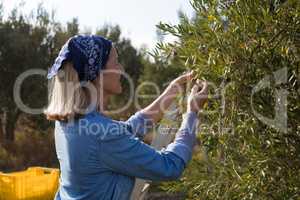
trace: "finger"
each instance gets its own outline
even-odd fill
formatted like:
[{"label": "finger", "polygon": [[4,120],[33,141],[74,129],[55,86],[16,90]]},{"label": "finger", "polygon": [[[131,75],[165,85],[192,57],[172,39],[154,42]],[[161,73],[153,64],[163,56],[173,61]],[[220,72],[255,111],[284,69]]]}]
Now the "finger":
[{"label": "finger", "polygon": [[192,71],[190,72],[188,72],[184,74],[179,77],[181,81],[184,81],[189,80],[194,76],[194,72]]},{"label": "finger", "polygon": [[192,95],[193,94],[195,94],[199,91],[200,87],[200,84],[195,83],[191,90]]},{"label": "finger", "polygon": [[202,81],[201,84],[202,88],[201,91],[198,92],[198,94],[207,94],[208,89],[208,85],[207,81]]},{"label": "finger", "polygon": [[194,94],[194,99],[197,100],[201,100],[208,99],[208,96],[210,95],[203,93],[199,94],[199,93],[195,95]]},{"label": "finger", "polygon": [[203,105],[204,103],[208,101],[208,95],[206,94],[198,94],[194,96],[193,100]]},{"label": "finger", "polygon": [[176,79],[176,82],[181,84],[187,82],[187,81],[192,79],[195,75],[195,72],[193,71],[189,72],[188,72],[180,76]]}]

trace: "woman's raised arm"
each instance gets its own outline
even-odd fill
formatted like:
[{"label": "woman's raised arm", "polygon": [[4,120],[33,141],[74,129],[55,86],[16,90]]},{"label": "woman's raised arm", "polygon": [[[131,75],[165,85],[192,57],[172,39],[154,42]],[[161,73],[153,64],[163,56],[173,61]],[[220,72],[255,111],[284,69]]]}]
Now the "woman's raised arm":
[{"label": "woman's raised arm", "polygon": [[143,114],[149,118],[151,118],[154,123],[160,121],[164,113],[168,108],[171,104],[174,99],[182,90],[182,85],[192,79],[194,75],[193,71],[191,71],[191,72],[183,74],[171,82],[161,95],[156,99],[149,105],[140,111]]}]

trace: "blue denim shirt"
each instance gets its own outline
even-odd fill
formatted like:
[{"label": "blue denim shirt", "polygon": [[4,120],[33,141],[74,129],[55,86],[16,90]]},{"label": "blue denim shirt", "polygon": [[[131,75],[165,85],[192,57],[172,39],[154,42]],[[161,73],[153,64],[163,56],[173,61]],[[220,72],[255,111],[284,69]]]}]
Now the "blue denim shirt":
[{"label": "blue denim shirt", "polygon": [[95,111],[93,111],[82,118],[68,123],[64,122],[56,121],[55,126],[55,142],[57,155],[60,165],[61,174],[60,177],[60,185],[55,198],[57,200],[129,200],[134,184],[135,177],[155,181],[165,181],[178,179],[191,158],[193,145],[195,140],[195,129],[197,121],[197,114],[192,112],[185,114],[180,128],[176,135],[174,142],[169,145],[163,151],[158,151],[139,140],[147,133],[151,120],[146,117],[140,112],[138,112],[126,121],[117,121],[109,118]]}]

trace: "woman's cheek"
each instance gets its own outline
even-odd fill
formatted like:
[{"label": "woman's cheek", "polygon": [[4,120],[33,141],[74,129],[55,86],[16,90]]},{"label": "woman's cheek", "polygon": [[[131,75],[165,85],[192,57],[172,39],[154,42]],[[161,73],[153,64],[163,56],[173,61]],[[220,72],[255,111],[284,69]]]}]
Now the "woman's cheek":
[{"label": "woman's cheek", "polygon": [[115,88],[116,93],[121,93],[122,91],[122,85],[120,80],[119,79],[116,83],[116,90]]},{"label": "woman's cheek", "polygon": [[120,80],[116,79],[112,82],[109,83],[111,84],[108,84],[109,89],[108,89],[111,93],[116,94],[118,94],[122,92],[122,86],[120,82]]}]

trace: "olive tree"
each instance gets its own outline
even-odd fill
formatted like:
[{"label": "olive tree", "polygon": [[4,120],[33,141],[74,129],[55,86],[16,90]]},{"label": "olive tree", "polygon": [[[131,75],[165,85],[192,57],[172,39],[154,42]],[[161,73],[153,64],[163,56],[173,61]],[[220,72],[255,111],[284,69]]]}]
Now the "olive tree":
[{"label": "olive tree", "polygon": [[299,199],[300,183],[299,179],[300,169],[300,93],[299,85],[300,73],[300,2],[296,0],[192,0],[191,4],[196,12],[191,20],[182,13],[180,15],[180,23],[176,25],[161,23],[158,26],[162,32],[175,36],[177,40],[172,43],[160,43],[159,48],[155,53],[156,59],[178,59],[186,68],[193,69],[197,72],[198,78],[209,80],[211,88],[209,102],[205,110],[200,115],[201,124],[197,134],[200,145],[190,164],[179,182],[163,183],[160,188],[169,191],[185,190],[188,199]]}]

